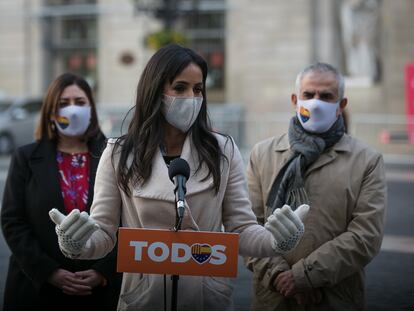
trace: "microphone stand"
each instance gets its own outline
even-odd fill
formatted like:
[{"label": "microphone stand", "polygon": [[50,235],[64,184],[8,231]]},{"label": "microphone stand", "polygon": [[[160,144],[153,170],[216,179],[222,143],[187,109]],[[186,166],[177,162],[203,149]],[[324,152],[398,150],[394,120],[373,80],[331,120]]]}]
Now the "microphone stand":
[{"label": "microphone stand", "polygon": [[[168,173],[170,178],[173,182],[175,186],[174,191],[175,195],[176,215],[176,222],[174,227],[175,233],[182,229],[181,228],[182,222],[184,217],[185,207],[186,181],[189,177],[190,173],[190,168],[188,164],[184,159],[179,158],[173,160],[170,164],[168,168]],[[172,275],[172,288],[171,307],[171,311],[177,311],[177,301],[178,283],[179,275]]]},{"label": "microphone stand", "polygon": [[[181,226],[184,215],[185,206],[185,202],[183,200],[180,200],[176,201],[176,223],[174,229],[177,233],[180,229],[181,231]],[[171,311],[177,311],[177,304],[178,288],[178,284],[179,276],[177,275],[172,275],[172,290],[171,307]]]}]

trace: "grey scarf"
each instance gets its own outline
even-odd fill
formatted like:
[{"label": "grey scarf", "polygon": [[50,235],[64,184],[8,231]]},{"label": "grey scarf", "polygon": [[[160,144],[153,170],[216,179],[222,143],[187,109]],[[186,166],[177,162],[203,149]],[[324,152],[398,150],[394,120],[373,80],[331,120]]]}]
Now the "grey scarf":
[{"label": "grey scarf", "polygon": [[341,138],[345,132],[343,117],[340,115],[337,120],[327,132],[319,134],[313,134],[305,131],[296,116],[291,119],[288,133],[290,146],[291,150],[294,152],[292,156],[280,170],[274,181],[267,200],[266,205],[270,213],[288,203],[294,211],[301,204],[310,204],[304,185],[304,181],[303,177],[306,170],[310,165],[316,161],[323,152],[337,143]]}]

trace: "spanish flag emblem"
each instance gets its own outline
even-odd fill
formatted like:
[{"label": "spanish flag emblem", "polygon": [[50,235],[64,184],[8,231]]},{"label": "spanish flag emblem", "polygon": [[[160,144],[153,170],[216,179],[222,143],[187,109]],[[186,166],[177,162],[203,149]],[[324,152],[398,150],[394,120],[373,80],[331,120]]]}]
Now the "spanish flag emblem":
[{"label": "spanish flag emblem", "polygon": [[207,261],[210,257],[212,252],[211,247],[210,245],[206,244],[193,244],[191,247],[191,251],[193,259],[194,259],[197,263],[202,264]]},{"label": "spanish flag emblem", "polygon": [[56,121],[59,125],[61,129],[66,129],[69,125],[69,119],[63,116],[58,116]]},{"label": "spanish flag emblem", "polygon": [[308,121],[310,117],[310,111],[302,106],[300,108],[300,112],[299,114],[301,119],[304,123]]}]

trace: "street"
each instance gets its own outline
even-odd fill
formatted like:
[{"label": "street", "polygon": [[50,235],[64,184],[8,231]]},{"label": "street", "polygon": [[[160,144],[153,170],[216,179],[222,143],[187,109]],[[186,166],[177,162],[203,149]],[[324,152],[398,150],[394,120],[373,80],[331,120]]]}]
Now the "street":
[{"label": "street", "polygon": [[[414,217],[414,161],[401,159],[397,157],[389,158],[385,157],[386,161],[388,188],[388,206],[384,239],[381,252],[366,268],[367,310],[385,311],[414,310],[414,253],[414,227],[413,223]],[[235,288],[233,296],[236,311],[249,310],[251,295],[251,273],[244,268],[240,258],[239,265],[239,274],[235,282]],[[2,306],[4,286],[7,271],[8,259],[10,253],[1,233],[0,235],[0,302]],[[0,157],[0,198],[2,198],[3,190],[7,172],[8,159]]]}]

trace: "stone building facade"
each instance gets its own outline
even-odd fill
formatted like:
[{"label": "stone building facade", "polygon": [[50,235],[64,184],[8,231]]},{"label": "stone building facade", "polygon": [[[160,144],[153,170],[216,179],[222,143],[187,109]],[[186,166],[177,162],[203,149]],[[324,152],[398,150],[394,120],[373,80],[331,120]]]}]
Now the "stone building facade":
[{"label": "stone building facade", "polygon": [[[341,70],[346,76],[347,95],[349,99],[348,111],[350,118],[350,131],[364,140],[387,152],[413,151],[413,147],[400,145],[384,146],[381,142],[382,134],[404,133],[406,124],[405,113],[405,92],[404,69],[406,64],[414,61],[414,20],[410,17],[414,11],[414,2],[409,0],[299,0],[285,1],[263,0],[253,5],[247,0],[228,0],[226,48],[227,54],[226,101],[238,103],[244,107],[246,119],[245,139],[249,148],[257,140],[286,131],[287,121],[294,112],[290,102],[297,73],[306,65],[318,61],[331,63]],[[361,58],[351,69],[351,63],[346,54]]]},{"label": "stone building facade", "polygon": [[[405,104],[404,68],[407,63],[414,62],[414,2],[409,0],[262,0],[254,2],[246,0],[180,0],[181,20],[177,24],[179,29],[187,34],[193,47],[202,52],[209,62],[212,70],[210,76],[218,78],[218,87],[209,89],[209,101],[238,106],[244,113],[220,115],[222,119],[234,120],[238,128],[244,128],[243,140],[248,148],[259,139],[284,131],[288,118],[293,114],[290,99],[296,75],[307,64],[317,61],[330,62],[346,74],[347,91],[352,132],[370,142],[378,143],[382,131],[404,132],[406,121],[404,117]],[[161,28],[163,24],[147,12],[137,10],[135,4],[144,0],[1,0],[0,7],[0,93],[15,96],[40,96],[53,77],[65,70],[74,69],[85,76],[95,88],[99,104],[130,106],[134,100],[136,85],[145,64],[154,51],[144,45],[145,36]],[[199,5],[204,15],[194,15],[190,5]],[[360,62],[353,62],[348,55],[357,55]]]}]

